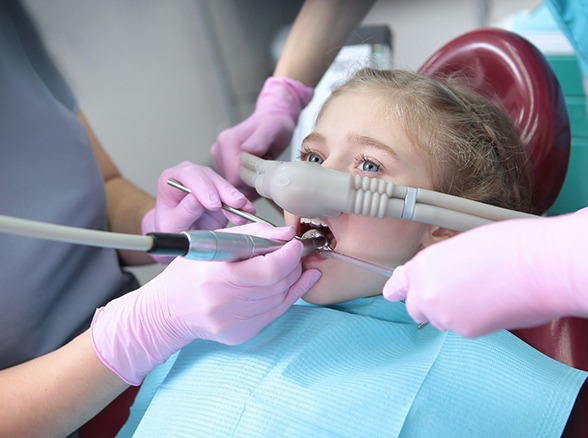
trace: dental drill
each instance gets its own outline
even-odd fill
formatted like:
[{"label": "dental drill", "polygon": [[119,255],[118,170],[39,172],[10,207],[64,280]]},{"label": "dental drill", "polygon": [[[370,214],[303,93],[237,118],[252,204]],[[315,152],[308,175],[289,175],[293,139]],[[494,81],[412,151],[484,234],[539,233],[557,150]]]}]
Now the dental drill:
[{"label": "dental drill", "polygon": [[429,190],[396,185],[392,182],[332,170],[313,163],[299,161],[287,162],[264,160],[247,153],[242,153],[240,158],[242,163],[241,178],[262,196],[271,199],[282,208],[295,215],[303,217],[331,217],[344,213],[349,213],[380,218],[388,217],[399,218],[439,226],[458,231],[464,231],[496,221],[509,219],[537,217],[531,214],[524,213]]},{"label": "dental drill", "polygon": [[[281,248],[287,242],[243,234],[209,231],[186,231],[178,234],[166,233],[151,233],[147,235],[135,235],[85,229],[16,218],[0,214],[0,232],[76,244],[110,248],[144,251],[151,254],[183,256],[188,259],[210,261],[238,261],[269,253]],[[307,255],[328,244],[328,239],[320,234],[298,239],[305,245],[303,255]]]}]

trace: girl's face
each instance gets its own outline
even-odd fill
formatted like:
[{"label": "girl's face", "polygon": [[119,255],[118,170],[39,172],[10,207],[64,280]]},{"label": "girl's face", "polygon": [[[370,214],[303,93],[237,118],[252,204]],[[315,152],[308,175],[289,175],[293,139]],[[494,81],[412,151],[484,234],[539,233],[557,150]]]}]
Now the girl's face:
[{"label": "girl's face", "polygon": [[[374,178],[380,178],[401,185],[429,189],[433,189],[425,160],[418,150],[409,140],[397,122],[386,116],[385,99],[374,93],[345,92],[331,99],[317,123],[313,132],[306,137],[302,145],[301,160],[314,162],[331,169]],[[349,214],[342,214],[331,218],[318,218],[332,233],[331,247],[339,252],[393,268],[409,260],[423,247],[434,242],[438,235],[443,233],[440,228],[400,219],[390,218],[381,219]],[[303,269],[316,268],[322,272],[321,280],[304,296],[305,301],[316,304],[330,304],[380,294],[387,278],[350,265],[337,260],[323,259],[314,254],[303,258]],[[299,236],[308,229],[307,220],[296,217],[286,212],[286,223],[295,227]]]}]

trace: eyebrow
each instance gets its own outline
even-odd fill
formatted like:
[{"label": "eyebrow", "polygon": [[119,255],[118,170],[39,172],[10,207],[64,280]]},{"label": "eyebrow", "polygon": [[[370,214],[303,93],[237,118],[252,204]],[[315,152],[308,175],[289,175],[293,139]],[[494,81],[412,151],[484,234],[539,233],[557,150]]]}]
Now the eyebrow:
[{"label": "eyebrow", "polygon": [[[349,134],[347,137],[347,141],[353,144],[357,144],[374,148],[379,150],[391,156],[393,159],[398,160],[399,156],[393,149],[393,148],[380,141],[370,137],[357,134]],[[302,144],[308,141],[310,142],[314,142],[325,143],[325,137],[321,134],[314,132],[312,132],[303,139]]]},{"label": "eyebrow", "polygon": [[315,132],[311,132],[303,139],[302,144],[303,144],[308,141],[313,142],[324,142],[325,140],[324,136]]},{"label": "eyebrow", "polygon": [[346,137],[350,143],[363,145],[377,149],[391,156],[393,159],[398,160],[399,158],[398,154],[389,146],[382,142],[371,137],[355,134],[350,134]]}]

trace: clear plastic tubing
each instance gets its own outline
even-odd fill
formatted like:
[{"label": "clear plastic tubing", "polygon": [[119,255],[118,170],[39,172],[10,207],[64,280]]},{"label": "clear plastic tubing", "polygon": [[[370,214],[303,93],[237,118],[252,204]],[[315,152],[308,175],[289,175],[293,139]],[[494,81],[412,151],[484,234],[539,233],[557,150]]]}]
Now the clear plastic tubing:
[{"label": "clear plastic tubing", "polygon": [[355,266],[374,273],[379,274],[386,277],[390,277],[393,273],[393,269],[367,261],[343,254],[330,249],[320,249],[316,251],[316,254],[323,258],[330,259],[338,260],[350,265]]}]

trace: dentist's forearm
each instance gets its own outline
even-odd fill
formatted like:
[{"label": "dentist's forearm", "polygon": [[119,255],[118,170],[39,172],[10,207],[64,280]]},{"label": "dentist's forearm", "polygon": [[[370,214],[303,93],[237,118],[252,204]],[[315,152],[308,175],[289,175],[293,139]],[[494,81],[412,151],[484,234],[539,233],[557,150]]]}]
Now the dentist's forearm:
[{"label": "dentist's forearm", "polygon": [[[80,111],[78,118],[84,127],[92,145],[93,152],[103,177],[107,196],[107,207],[106,211],[109,231],[130,234],[141,234],[141,224],[144,215],[155,206],[155,199],[124,178],[113,161],[103,147],[84,114]],[[119,255],[124,265],[140,265],[153,263],[153,259],[147,254],[135,251],[120,250]]]},{"label": "dentist's forearm", "polygon": [[348,38],[361,22],[376,0],[306,0],[301,9],[294,23],[279,61],[274,72],[274,76],[286,76],[299,81],[310,87],[315,87]]},{"label": "dentist's forearm", "polygon": [[0,371],[0,436],[26,436],[61,437],[69,435],[98,413],[129,386],[104,366],[94,351],[91,343],[89,330],[60,349],[25,363]]}]

